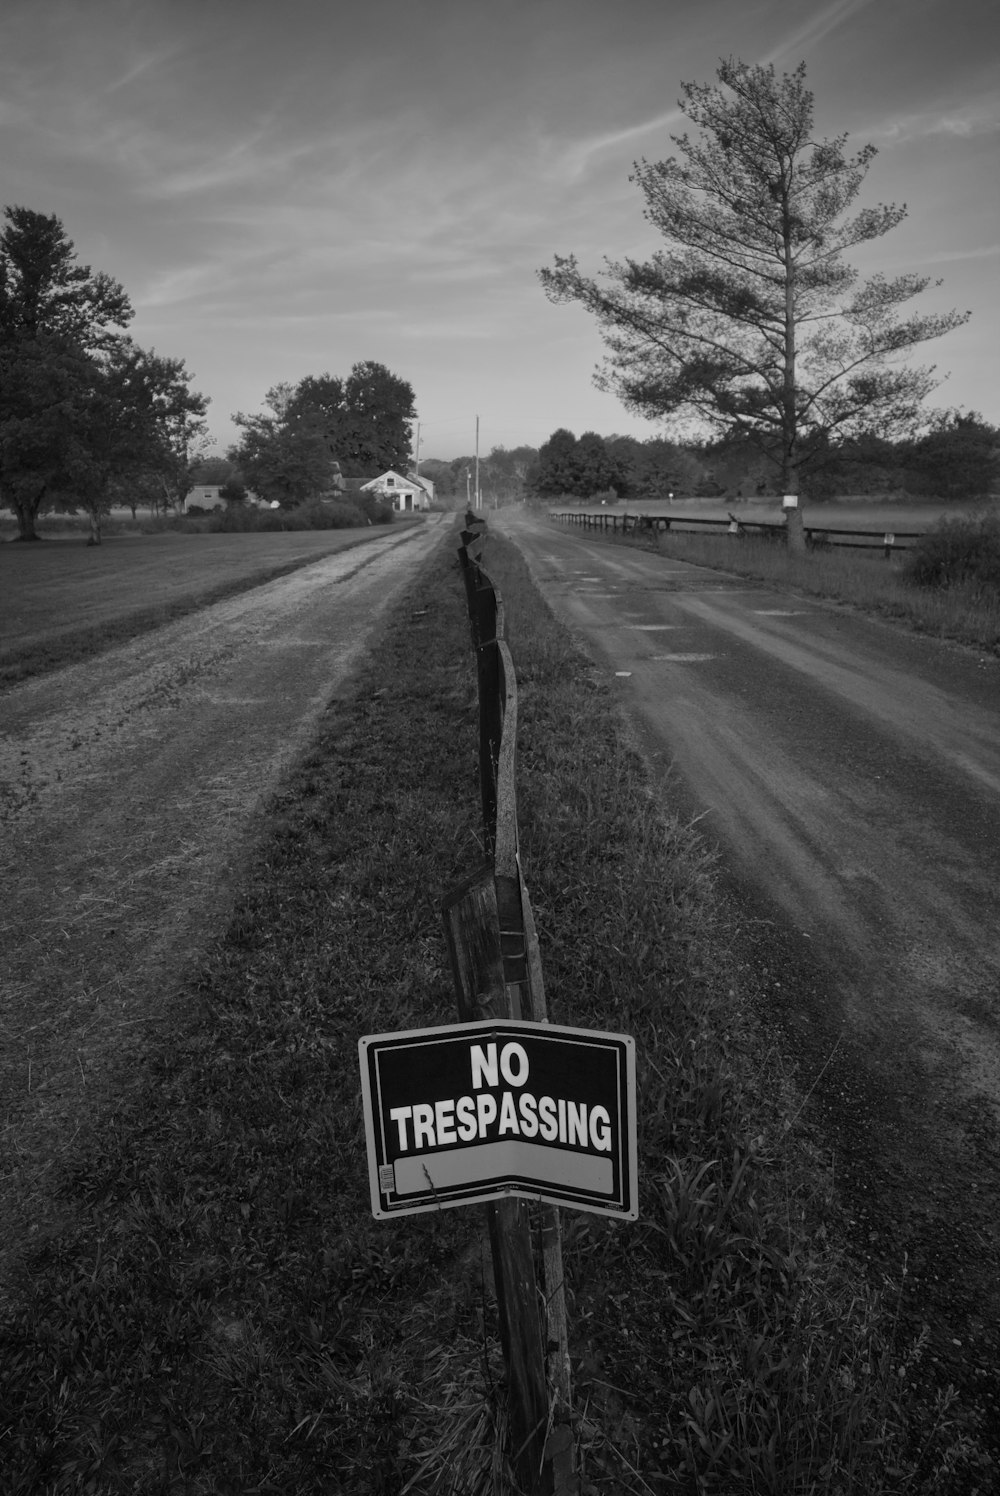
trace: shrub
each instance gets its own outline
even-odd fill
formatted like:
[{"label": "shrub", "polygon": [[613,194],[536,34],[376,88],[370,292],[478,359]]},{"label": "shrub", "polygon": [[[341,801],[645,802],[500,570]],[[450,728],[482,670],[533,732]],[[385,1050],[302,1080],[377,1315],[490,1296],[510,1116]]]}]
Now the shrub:
[{"label": "shrub", "polygon": [[255,509],[241,504],[228,506],[223,513],[211,516],[208,527],[215,532],[257,532],[270,533],[284,531],[323,530],[362,527],[369,523],[366,515],[355,503],[316,502],[299,505],[290,509]]},{"label": "shrub", "polygon": [[238,533],[256,531],[262,528],[259,522],[262,513],[267,513],[271,511],[258,511],[244,504],[229,505],[222,511],[215,511],[209,519],[209,530],[216,533]]},{"label": "shrub", "polygon": [[393,514],[392,500],[373,492],[360,492],[351,496],[351,503],[359,507],[363,515],[360,523],[384,524],[392,522]]},{"label": "shrub", "polygon": [[1000,591],[1000,516],[992,513],[976,517],[943,519],[914,546],[906,561],[904,572],[908,579],[920,586],[941,588],[969,584],[980,590]]}]

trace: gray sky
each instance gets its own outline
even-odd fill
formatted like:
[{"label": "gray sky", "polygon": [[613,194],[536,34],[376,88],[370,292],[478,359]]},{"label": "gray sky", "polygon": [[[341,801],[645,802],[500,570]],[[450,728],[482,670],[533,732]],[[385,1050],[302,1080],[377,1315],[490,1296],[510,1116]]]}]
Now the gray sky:
[{"label": "gray sky", "polygon": [[209,426],[221,447],[233,440],[232,411],[259,409],[268,386],[377,359],[415,387],[423,458],[471,452],[478,413],[482,446],[539,444],[556,428],[657,434],[590,383],[603,344],[584,310],[548,304],[534,274],[557,253],[576,252],[586,272],[599,271],[603,256],[646,255],[656,243],[629,175],[636,158],[663,159],[683,126],[676,105],[681,81],[711,82],[722,55],[790,70],[805,59],[821,134],[851,133],[850,146],[879,146],[860,203],[907,202],[909,219],[855,258],[862,270],[916,271],[946,280],[914,306],[973,310],[972,322],[922,351],[949,379],[929,403],[973,409],[1000,423],[998,279],[1000,260],[998,59],[1000,36],[995,0],[428,0],[2,0],[0,25],[0,201],[59,215],[82,260],[121,279],[135,306],[134,338],[183,360],[210,401]]}]

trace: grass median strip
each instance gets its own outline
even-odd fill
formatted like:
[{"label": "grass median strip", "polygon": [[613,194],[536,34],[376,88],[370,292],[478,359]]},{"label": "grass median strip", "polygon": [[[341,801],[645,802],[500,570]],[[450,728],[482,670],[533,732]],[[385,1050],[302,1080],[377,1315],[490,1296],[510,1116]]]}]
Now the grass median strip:
[{"label": "grass median strip", "polygon": [[[64,1212],[76,1220],[30,1252],[0,1335],[0,1488],[14,1496],[54,1492],[511,1492],[502,1452],[503,1393],[480,1212],[466,1209],[376,1224],[369,1212],[356,1050],[359,1034],[453,1021],[454,1007],[438,910],[442,895],[479,861],[475,681],[457,564],[451,546],[439,549],[385,627],[349,693],[326,712],[315,745],[274,800],[229,927],[206,958],[174,1046],[151,1059],[112,1111],[77,1139],[60,1187]],[[568,1211],[566,1254],[580,1462],[586,1492],[975,1491],[979,1450],[958,1409],[921,1402],[915,1347],[893,1345],[890,1308],[853,1278],[827,1231],[824,1176],[799,1155],[780,1091],[760,1075],[759,1042],[728,973],[714,920],[712,870],[695,835],[656,804],[607,685],[547,612],[513,546],[490,538],[484,562],[503,594],[520,695],[519,818],[553,1021],[632,1032],[640,1055],[640,1221],[632,1227]]]}]

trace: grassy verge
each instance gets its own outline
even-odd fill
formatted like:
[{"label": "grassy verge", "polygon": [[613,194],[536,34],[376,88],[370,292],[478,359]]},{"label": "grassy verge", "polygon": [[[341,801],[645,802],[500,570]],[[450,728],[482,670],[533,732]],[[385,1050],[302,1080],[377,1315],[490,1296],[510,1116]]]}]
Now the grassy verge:
[{"label": "grassy verge", "polygon": [[628,539],[617,543],[649,545],[668,556],[762,580],[808,594],[834,599],[901,623],[932,636],[951,639],[1000,653],[1000,592],[969,583],[940,588],[918,587],[904,575],[901,561],[887,561],[880,551],[865,553],[840,549],[812,549],[803,556],[790,555],[781,545],[749,536],[736,539],[672,532],[655,541]]},{"label": "grassy verge", "polygon": [[[79,624],[55,634],[30,635],[23,640],[6,644],[0,656],[0,692],[19,682],[80,661],[219,602],[278,579],[344,549],[349,549],[386,537],[386,529],[367,529],[345,543],[268,564],[263,559],[260,565],[236,575],[208,580],[191,576],[175,584],[172,593],[142,607],[130,608],[119,600],[120,611],[91,623]],[[139,596],[129,579],[127,562],[117,577],[113,572],[102,577],[101,584],[121,600],[121,592],[114,592],[117,583]],[[78,576],[67,585],[67,592],[72,597],[71,587],[81,584]]]},{"label": "grassy verge", "polygon": [[[439,551],[385,629],[352,695],[328,711],[314,747],[274,801],[229,928],[206,960],[174,1044],[135,1077],[113,1112],[75,1141],[60,1203],[77,1221],[33,1248],[0,1334],[0,1487],[11,1496],[65,1493],[511,1492],[501,1449],[502,1379],[477,1210],[375,1224],[368,1210],[356,1051],[359,1034],[451,1020],[454,1009],[437,906],[444,891],[478,862],[475,686],[456,562]],[[694,834],[660,813],[607,690],[542,605],[514,548],[491,539],[486,560],[504,595],[521,694],[520,819],[553,1019],[633,1032],[641,1058],[641,1222],[624,1227],[568,1212],[566,1250],[581,1467],[587,1492],[971,1492],[986,1489],[973,1433],[955,1407],[921,1399],[916,1348],[894,1345],[891,1307],[854,1280],[827,1232],[824,1179],[795,1153],[797,1135],[771,1078],[759,1079],[758,1045],[717,947],[710,868]]]}]

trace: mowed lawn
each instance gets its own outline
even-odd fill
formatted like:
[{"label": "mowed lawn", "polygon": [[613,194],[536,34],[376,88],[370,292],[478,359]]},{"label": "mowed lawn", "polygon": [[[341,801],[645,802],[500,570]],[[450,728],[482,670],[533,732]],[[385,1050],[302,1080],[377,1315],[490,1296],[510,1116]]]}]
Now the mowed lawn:
[{"label": "mowed lawn", "polygon": [[16,679],[69,660],[227,596],[344,549],[389,536],[392,527],[367,527],[350,529],[264,533],[123,535],[108,537],[100,547],[87,547],[79,537],[47,539],[37,545],[0,544],[0,681]]}]

